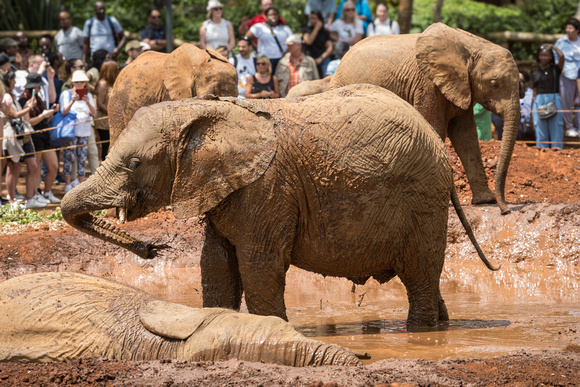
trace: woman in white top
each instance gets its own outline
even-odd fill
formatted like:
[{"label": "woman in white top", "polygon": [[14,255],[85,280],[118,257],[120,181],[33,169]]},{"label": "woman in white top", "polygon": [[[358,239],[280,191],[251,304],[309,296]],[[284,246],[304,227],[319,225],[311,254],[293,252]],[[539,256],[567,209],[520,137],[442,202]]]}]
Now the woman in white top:
[{"label": "woman in white top", "polygon": [[75,138],[64,147],[77,145],[77,147],[67,149],[63,149],[63,173],[66,183],[65,194],[72,188],[71,183],[72,164],[77,160],[78,174],[78,178],[79,182],[83,182],[85,178],[88,139],[93,129],[90,121],[90,117],[96,114],[95,102],[92,94],[88,92],[87,85],[89,79],[84,70],[76,70],[72,76],[73,88],[62,92],[60,99],[61,112],[64,117],[73,111],[76,115],[76,125],[74,126]]},{"label": "woman in white top", "polygon": [[366,33],[367,37],[379,35],[396,35],[400,34],[400,30],[398,22],[394,21],[389,18],[389,13],[387,5],[384,3],[378,3],[376,7],[376,17],[373,22],[368,25]]},{"label": "woman in white top", "polygon": [[208,14],[207,15],[208,19],[202,23],[200,31],[200,48],[204,49],[208,47],[214,49],[214,50],[221,46],[226,46],[229,54],[235,46],[235,39],[233,27],[231,23],[223,18],[223,5],[217,0],[210,0],[207,7]]},{"label": "woman in white top", "polygon": [[287,50],[285,43],[286,39],[293,34],[292,30],[288,26],[281,23],[278,9],[271,7],[265,11],[266,22],[255,24],[249,30],[246,35],[252,39],[257,39],[258,43],[257,48],[257,55],[261,56],[265,55],[270,59],[272,71],[274,74],[279,61]]},{"label": "woman in white top", "polygon": [[334,21],[329,29],[332,38],[336,41],[341,41],[345,42],[351,46],[361,40],[364,32],[363,22],[359,19],[353,2],[349,1],[343,4],[341,18]]}]

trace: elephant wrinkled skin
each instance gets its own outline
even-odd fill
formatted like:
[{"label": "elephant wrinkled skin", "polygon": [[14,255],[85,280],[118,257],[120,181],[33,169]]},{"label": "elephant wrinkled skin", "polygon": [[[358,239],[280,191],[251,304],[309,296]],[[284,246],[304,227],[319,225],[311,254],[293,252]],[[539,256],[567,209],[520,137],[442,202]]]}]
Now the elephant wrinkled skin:
[{"label": "elephant wrinkled skin", "polygon": [[210,48],[202,50],[191,44],[185,43],[169,54],[150,51],[143,53],[134,61],[121,71],[112,90],[108,105],[111,146],[139,108],[164,101],[176,100],[209,94],[221,96],[237,96],[237,71],[226,58]]},{"label": "elephant wrinkled skin", "polygon": [[[508,212],[504,194],[506,176],[519,127],[520,115],[519,92],[519,76],[516,64],[510,52],[504,48],[464,31],[450,28],[441,23],[435,23],[421,34],[378,36],[365,39],[353,46],[342,59],[329,86],[330,90],[351,84],[368,83],[383,87],[393,92],[411,104],[426,118],[443,140],[449,137],[464,167],[473,194],[472,203],[476,204],[497,202],[502,214]],[[503,118],[504,129],[500,155],[497,166],[495,181],[496,194],[489,189],[479,146],[473,111],[473,102],[478,102],[486,109]]]},{"label": "elephant wrinkled skin", "polygon": [[70,191],[62,201],[62,214],[66,221],[79,230],[128,249],[145,258],[156,248],[91,215],[92,211],[114,207],[125,207],[128,221],[170,204],[177,218],[206,215],[206,236],[201,262],[204,307],[224,307],[239,310],[243,291],[249,312],[286,318],[284,299],[285,275],[290,264],[321,274],[349,278],[361,284],[372,276],[383,283],[398,275],[406,287],[410,305],[407,327],[432,326],[449,318],[439,290],[439,280],[444,261],[449,201],[454,192],[454,204],[460,213],[459,201],[453,187],[452,170],[444,144],[425,120],[413,107],[389,91],[373,85],[354,85],[317,95],[292,99],[256,100],[223,99],[214,101],[190,100],[163,103],[139,110],[102,166],[86,182]]},{"label": "elephant wrinkled skin", "polygon": [[120,360],[141,360],[174,359],[184,361],[211,361],[235,359],[295,366],[324,365],[361,365],[355,354],[344,348],[309,339],[299,333],[288,323],[276,317],[259,316],[217,308],[198,309],[158,300],[143,291],[102,278],[74,273],[58,273],[50,272],[25,275],[8,280],[0,284],[0,361],[40,362],[63,361],[85,357],[104,357]]}]

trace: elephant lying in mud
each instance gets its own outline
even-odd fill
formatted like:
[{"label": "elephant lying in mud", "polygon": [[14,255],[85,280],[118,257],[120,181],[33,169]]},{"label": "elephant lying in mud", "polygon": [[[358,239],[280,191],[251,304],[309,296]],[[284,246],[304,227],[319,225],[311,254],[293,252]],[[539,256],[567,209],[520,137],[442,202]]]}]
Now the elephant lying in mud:
[{"label": "elephant lying in mud", "polygon": [[[86,233],[126,248],[144,258],[157,251],[156,247],[132,237],[116,226],[92,215],[93,211],[115,207],[124,207],[129,221],[170,204],[177,218],[206,215],[206,238],[200,261],[204,307],[224,307],[239,310],[243,291],[249,313],[277,316],[287,320],[284,300],[285,276],[290,264],[325,275],[348,278],[361,285],[372,276],[383,284],[398,275],[407,289],[409,302],[408,327],[433,326],[449,317],[438,287],[445,255],[449,200],[453,197],[453,203],[460,216],[462,212],[453,185],[452,170],[444,144],[425,120],[413,107],[389,91],[373,85],[353,85],[313,96],[293,99],[253,100],[222,99],[213,101],[189,100],[163,103],[139,110],[95,175],[66,195],[61,204],[63,217],[72,226]],[[462,216],[464,227],[469,228],[466,218]],[[481,258],[491,267],[479,249]]]},{"label": "elephant lying in mud", "polygon": [[317,94],[327,91],[331,80],[332,80],[332,76],[328,76],[322,79],[302,82],[295,86],[291,88],[285,98],[290,98],[310,95]]},{"label": "elephant lying in mud", "polygon": [[[425,117],[442,139],[449,138],[463,165],[473,194],[472,204],[497,202],[503,215],[508,212],[504,194],[506,176],[520,123],[519,84],[519,72],[511,53],[504,48],[467,32],[449,27],[441,23],[434,23],[421,34],[375,36],[362,40],[351,48],[342,59],[329,85],[330,90],[351,84],[366,83],[381,86],[393,92],[411,104]],[[473,102],[478,102],[486,109],[503,118],[505,124],[500,153],[495,176],[495,194],[489,189],[480,151],[473,110]]]},{"label": "elephant lying in mud", "polygon": [[63,361],[85,357],[105,357],[118,360],[140,360],[173,359],[185,361],[212,361],[234,359],[294,366],[325,365],[361,365],[360,360],[349,350],[306,338],[286,322],[276,317],[259,316],[218,308],[198,309],[158,300],[143,291],[102,278],[74,273],[60,273],[48,272],[15,277],[0,284],[0,361],[38,362]]}]

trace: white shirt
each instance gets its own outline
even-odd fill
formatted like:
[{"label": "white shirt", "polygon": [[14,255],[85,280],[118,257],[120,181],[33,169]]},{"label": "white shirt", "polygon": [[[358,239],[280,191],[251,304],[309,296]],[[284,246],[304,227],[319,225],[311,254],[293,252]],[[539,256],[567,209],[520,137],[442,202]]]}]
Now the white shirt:
[{"label": "white shirt", "polygon": [[377,17],[369,25],[366,32],[367,37],[379,35],[396,35],[400,34],[400,30],[398,22],[392,21],[388,17],[383,24]]},{"label": "white shirt", "polygon": [[356,25],[350,24],[345,23],[342,19],[336,19],[328,29],[332,32],[337,32],[340,41],[347,42],[351,40],[355,37],[357,33],[364,34],[364,29],[362,20],[357,19]]},{"label": "white shirt", "polygon": [[[92,130],[92,126],[90,120],[90,116],[91,118],[89,107],[85,101],[81,100],[74,102],[70,110],[76,113],[76,122],[89,121],[84,123],[75,125],[75,137],[89,137]],[[72,90],[64,90],[61,94],[59,102],[60,108],[61,113],[71,100],[72,96]],[[91,106],[95,106],[93,95],[89,91],[88,95]]]},{"label": "white shirt", "polygon": [[[249,29],[258,40],[257,55],[258,57],[264,55],[271,59],[279,59],[283,56],[283,52],[287,51],[287,47],[284,43],[288,37],[292,35],[292,30],[286,25],[280,24],[275,27],[270,28],[270,25],[266,23],[259,23],[254,25]],[[272,29],[281,47],[281,51],[271,31]]]},{"label": "white shirt", "polygon": [[[244,59],[240,54],[236,54],[237,62],[236,68],[238,76],[238,98],[245,98],[245,94],[246,80],[248,77],[253,75],[257,72],[255,66],[254,58],[251,55],[248,59]],[[230,58],[229,60],[232,65],[236,64],[234,58]]]},{"label": "white shirt", "polygon": [[224,19],[222,19],[220,23],[216,24],[216,23],[209,19],[204,22],[206,31],[206,45],[214,50],[221,46],[228,47],[229,36],[228,27],[230,22]]}]

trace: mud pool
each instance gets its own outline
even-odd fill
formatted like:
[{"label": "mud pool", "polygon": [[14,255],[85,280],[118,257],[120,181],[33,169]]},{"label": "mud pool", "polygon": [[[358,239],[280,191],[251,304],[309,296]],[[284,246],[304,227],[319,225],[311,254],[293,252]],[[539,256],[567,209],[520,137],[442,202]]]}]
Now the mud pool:
[{"label": "mud pool", "polygon": [[[348,347],[357,352],[366,352],[372,356],[366,363],[389,358],[420,358],[430,360],[465,358],[487,358],[516,353],[521,350],[562,349],[571,341],[574,327],[580,326],[580,277],[578,273],[580,238],[578,204],[536,204],[513,206],[513,213],[502,218],[494,207],[468,207],[467,213],[482,247],[491,261],[502,265],[502,269],[495,273],[486,269],[475,253],[452,210],[445,267],[441,280],[441,288],[451,319],[449,324],[428,332],[406,333],[405,322],[408,307],[405,288],[397,278],[382,286],[372,279],[363,286],[355,286],[346,279],[326,277],[292,267],[287,275],[286,302],[290,321],[306,336]],[[173,259],[160,258],[147,262],[124,252],[104,256],[112,268],[107,277],[142,289],[162,299],[201,308],[199,256],[201,249],[199,245]]]}]

